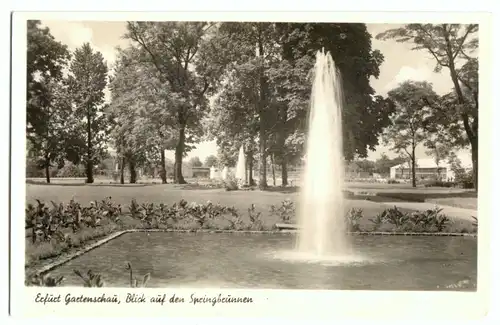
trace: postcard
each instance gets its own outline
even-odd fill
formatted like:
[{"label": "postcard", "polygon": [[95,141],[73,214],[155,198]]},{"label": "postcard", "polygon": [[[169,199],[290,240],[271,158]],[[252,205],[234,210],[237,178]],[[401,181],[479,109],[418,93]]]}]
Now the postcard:
[{"label": "postcard", "polygon": [[484,317],[489,309],[490,245],[487,197],[477,195],[489,186],[488,117],[491,112],[491,18],[486,14],[415,14],[412,20],[397,13],[235,13],[122,13],[18,12],[13,15],[12,66],[12,180],[17,194],[11,196],[11,312],[18,315],[98,315],[188,317],[235,316],[301,318],[361,317],[365,319],[415,317],[470,319]]}]

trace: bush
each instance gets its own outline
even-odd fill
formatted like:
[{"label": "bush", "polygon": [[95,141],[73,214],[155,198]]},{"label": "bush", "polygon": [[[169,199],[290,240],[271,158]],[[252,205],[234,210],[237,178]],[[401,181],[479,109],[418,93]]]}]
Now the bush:
[{"label": "bush", "polygon": [[76,165],[70,162],[67,162],[62,168],[58,170],[57,175],[57,177],[64,177],[69,178],[80,177],[84,177],[86,176],[85,169],[84,167],[80,165]]},{"label": "bush", "polygon": [[386,182],[389,184],[399,184],[401,183],[397,180],[394,179],[390,179]]},{"label": "bush", "polygon": [[346,216],[346,223],[348,227],[348,231],[350,232],[354,232],[361,231],[359,223],[359,221],[363,216],[362,212],[364,211],[361,209],[357,209],[353,208],[351,209],[350,209]]},{"label": "bush", "polygon": [[228,175],[227,179],[225,181],[224,179],[224,184],[226,191],[231,191],[238,190],[238,183],[236,179],[233,175]]},{"label": "bush", "polygon": [[457,184],[454,182],[441,181],[437,180],[434,180],[424,183],[425,188],[426,187],[444,187],[448,188],[455,187]]},{"label": "bush", "polygon": [[45,173],[44,170],[39,168],[36,162],[32,159],[26,159],[26,177],[29,178],[34,178],[45,177]]},{"label": "bush", "polygon": [[473,174],[472,171],[462,171],[458,173],[456,173],[455,178],[456,183],[461,187],[465,189],[470,189],[474,188],[473,178]]},{"label": "bush", "polygon": [[295,215],[296,210],[294,202],[288,199],[287,199],[282,202],[280,207],[277,208],[275,205],[271,205],[270,210],[271,215],[273,215],[278,216],[280,220],[284,223],[290,223],[291,220]]},{"label": "bush", "polygon": [[112,203],[111,198],[107,198],[100,202],[91,202],[90,207],[83,207],[72,199],[65,207],[62,203],[58,204],[52,201],[52,206],[50,207],[38,200],[36,206],[28,203],[25,213],[25,228],[31,230],[32,243],[41,242],[49,242],[55,239],[59,241],[64,241],[68,240],[68,230],[75,233],[83,228],[81,227],[95,228],[101,226],[101,220],[105,217],[115,223],[119,223],[119,216],[121,213],[121,207]]},{"label": "bush", "polygon": [[[25,174],[27,178],[44,178],[46,177],[46,173],[45,168],[40,168],[36,161],[31,158],[27,158],[26,161],[26,172]],[[49,175],[51,178],[57,176],[58,170],[56,167],[49,167]]]},{"label": "bush", "polygon": [[248,216],[249,218],[251,223],[249,227],[250,230],[260,231],[264,229],[263,223],[261,219],[260,220],[261,214],[261,212],[258,212],[254,204],[252,204],[250,208],[248,210]]},{"label": "bush", "polygon": [[401,211],[395,207],[383,211],[374,218],[369,220],[374,224],[374,230],[379,229],[382,224],[387,223],[393,225],[396,231],[423,232],[444,232],[450,223],[450,219],[441,213],[442,209],[436,208],[420,212],[418,211],[411,213]]}]

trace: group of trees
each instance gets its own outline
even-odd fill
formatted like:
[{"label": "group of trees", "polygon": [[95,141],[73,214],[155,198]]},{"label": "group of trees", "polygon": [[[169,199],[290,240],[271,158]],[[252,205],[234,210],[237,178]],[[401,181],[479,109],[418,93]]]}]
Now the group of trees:
[{"label": "group of trees", "polygon": [[436,62],[435,71],[439,72],[443,68],[448,69],[453,86],[453,90],[449,93],[442,96],[435,94],[430,83],[409,81],[403,83],[388,93],[388,97],[396,106],[395,114],[391,117],[392,122],[385,132],[385,142],[393,145],[392,150],[407,156],[411,162],[413,186],[416,186],[415,171],[416,160],[415,149],[420,143],[429,148],[428,153],[435,158],[437,165],[448,156],[453,149],[469,147],[471,151],[474,186],[477,190],[478,176],[478,65],[477,53],[478,43],[478,24],[463,25],[459,24],[409,24],[402,27],[388,30],[376,36],[380,39],[394,39],[399,42],[410,42],[414,44],[413,50],[426,50]]},{"label": "group of trees", "polygon": [[182,160],[198,141],[205,140],[216,140],[219,150],[218,157],[213,157],[206,165],[223,165],[235,162],[239,149],[243,144],[251,181],[254,165],[259,167],[259,185],[266,188],[268,159],[280,166],[283,184],[287,185],[287,166],[296,162],[302,157],[311,84],[310,73],[318,50],[330,51],[343,77],[346,99],[343,113],[346,126],[344,146],[346,158],[363,157],[378,144],[378,135],[390,122],[388,117],[394,108],[390,102],[376,95],[368,82],[371,76],[377,77],[383,58],[380,52],[371,49],[371,37],[364,24],[298,24],[290,23],[128,22],[125,36],[130,42],[130,47],[120,50],[109,86],[112,94],[109,112],[114,124],[112,136],[114,146],[124,160],[142,164],[152,160],[164,167],[164,150],[175,150],[174,179],[175,183],[183,183]]},{"label": "group of trees", "polygon": [[[215,140],[219,148],[218,156],[207,157],[206,167],[235,163],[239,148],[243,145],[249,170],[249,180],[253,180],[252,171],[258,165],[260,187],[267,187],[267,164],[278,165],[282,175],[282,184],[287,185],[287,166],[299,163],[303,156],[311,82],[311,72],[317,51],[322,50],[330,52],[342,76],[344,96],[343,112],[344,154],[346,160],[362,159],[379,144],[379,136],[383,133],[396,151],[405,153],[415,162],[415,146],[422,142],[430,149],[442,153],[446,144],[462,146],[468,143],[471,147],[475,172],[477,176],[478,102],[477,60],[472,55],[477,46],[477,25],[453,25],[412,24],[377,35],[381,39],[393,38],[399,41],[416,43],[415,49],[425,49],[435,57],[438,69],[448,67],[455,91],[445,96],[437,96],[428,83],[406,82],[390,92],[387,98],[376,95],[369,81],[371,77],[378,77],[384,58],[380,52],[372,49],[370,36],[365,24],[238,22],[128,22],[124,37],[130,41],[130,46],[118,50],[116,62],[110,74],[101,54],[85,44],[71,54],[66,46],[54,40],[47,28],[42,28],[39,21],[29,21],[28,28],[27,128],[31,156],[36,156],[37,166],[46,169],[49,182],[49,166],[60,166],[66,161],[86,164],[87,182],[93,182],[93,169],[105,156],[107,145],[114,148],[120,160],[122,183],[124,167],[128,164],[131,183],[135,182],[137,166],[150,170],[159,167],[163,184],[167,181],[165,150],[173,150],[175,154],[173,173],[175,183],[185,183],[182,173],[182,160],[201,140]],[[104,91],[107,85],[111,93],[111,103],[104,103]],[[202,165],[198,158],[192,165]]]},{"label": "group of trees", "polygon": [[50,168],[56,166],[60,168],[68,161],[75,164],[83,163],[86,167],[87,182],[92,183],[94,166],[104,158],[107,152],[106,143],[109,129],[105,113],[104,92],[107,82],[107,67],[101,53],[93,51],[89,44],[85,44],[71,54],[66,46],[55,40],[47,28],[41,27],[41,21],[28,21],[27,42],[27,119],[26,129],[28,144],[28,156],[33,158],[38,168],[45,169],[46,180],[50,183]]},{"label": "group of trees", "polygon": [[390,173],[390,168],[396,165],[408,162],[408,158],[402,156],[391,159],[386,153],[382,153],[380,157],[374,161],[366,159],[358,159],[354,160],[350,163],[349,168],[352,171],[357,171],[371,173],[377,173],[381,175],[386,175]]}]

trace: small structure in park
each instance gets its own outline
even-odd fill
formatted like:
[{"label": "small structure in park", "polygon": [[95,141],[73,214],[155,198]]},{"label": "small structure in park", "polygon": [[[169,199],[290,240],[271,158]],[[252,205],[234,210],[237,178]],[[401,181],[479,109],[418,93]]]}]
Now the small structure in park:
[{"label": "small structure in park", "polygon": [[[436,178],[446,181],[452,181],[455,179],[455,175],[452,169],[450,164],[445,161],[441,162],[438,167],[434,159],[417,159],[416,164],[416,168],[415,170],[417,179]],[[407,163],[403,163],[390,168],[390,179],[410,179],[412,174],[411,166]]]},{"label": "small structure in park", "polygon": [[210,176],[210,168],[206,167],[191,167],[191,173],[192,173],[191,177],[198,178],[209,178]]}]

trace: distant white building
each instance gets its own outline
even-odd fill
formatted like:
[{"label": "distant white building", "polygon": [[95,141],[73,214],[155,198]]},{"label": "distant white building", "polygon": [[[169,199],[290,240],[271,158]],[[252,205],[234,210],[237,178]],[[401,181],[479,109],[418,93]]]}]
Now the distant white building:
[{"label": "distant white building", "polygon": [[[438,168],[434,159],[417,159],[416,164],[416,171],[415,169],[417,179],[426,178],[430,178],[438,176],[442,180],[454,180],[455,175],[451,168],[450,164],[446,161],[440,162]],[[390,168],[390,179],[407,179],[411,178],[412,171],[408,163],[402,163],[404,164],[397,165]],[[467,169],[471,168],[471,164],[467,162],[462,161],[463,167]]]}]

